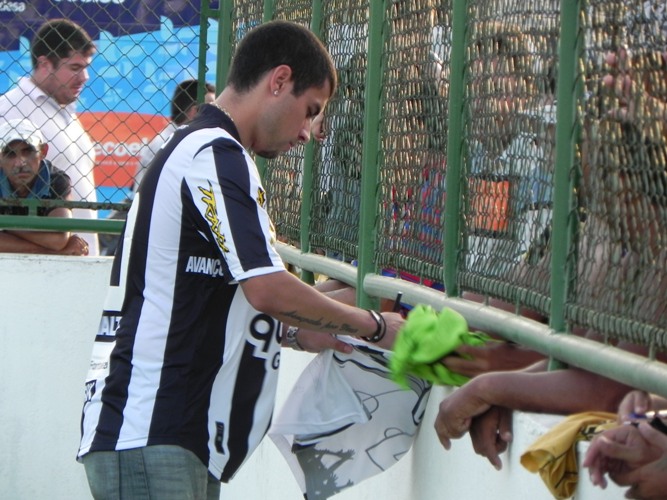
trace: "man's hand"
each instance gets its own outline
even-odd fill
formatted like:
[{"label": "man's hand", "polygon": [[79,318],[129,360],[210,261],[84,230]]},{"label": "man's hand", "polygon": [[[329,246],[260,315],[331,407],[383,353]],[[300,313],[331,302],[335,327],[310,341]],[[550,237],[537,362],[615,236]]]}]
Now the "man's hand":
[{"label": "man's hand", "polygon": [[[667,494],[667,436],[653,428],[646,423],[642,423],[638,428],[648,447],[652,448],[655,453],[659,455],[658,458],[634,469],[626,471],[612,472],[610,476],[614,482],[621,486],[631,486],[626,493],[626,498],[641,500],[653,500],[664,499]],[[645,456],[649,455],[648,449]]]},{"label": "man's hand", "polygon": [[486,457],[489,461],[497,470],[501,470],[502,466],[502,462],[499,455],[506,451],[509,444],[512,440],[512,413],[511,409],[496,406],[492,406],[488,411],[473,419],[469,430],[474,450],[479,455]]},{"label": "man's hand", "polygon": [[89,248],[86,241],[76,234],[72,234],[68,240],[66,246],[61,250],[56,253],[63,255],[87,256],[89,252]]},{"label": "man's hand", "polygon": [[482,414],[490,409],[491,405],[478,395],[478,385],[476,382],[481,379],[474,379],[455,391],[440,403],[438,414],[435,421],[435,429],[439,439],[445,449],[449,450],[451,446],[451,440],[461,438],[470,428],[473,418]]},{"label": "man's hand", "polygon": [[610,67],[613,72],[604,76],[602,81],[605,86],[613,90],[619,101],[620,107],[610,110],[609,115],[616,120],[625,121],[635,121],[637,110],[640,106],[638,89],[641,88],[638,82],[633,82],[630,69],[628,53],[626,49],[621,49],[618,54],[614,53],[608,53],[605,57],[605,63]]},{"label": "man's hand", "polygon": [[349,344],[340,340],[334,335],[303,329],[298,329],[297,338],[299,344],[305,351],[313,353],[318,353],[325,350],[330,349],[347,354],[352,353],[353,347]]},{"label": "man's hand", "polygon": [[651,409],[652,403],[649,394],[643,391],[635,390],[627,394],[619,405],[618,416],[618,420],[620,423],[631,421],[636,418],[637,415],[643,415]]},{"label": "man's hand", "polygon": [[[637,121],[642,115],[652,121],[663,122],[666,118],[667,104],[652,96],[647,90],[646,85],[634,74],[630,55],[626,49],[622,49],[617,53],[610,53],[605,56],[605,61],[612,71],[603,77],[603,84],[613,91],[619,102],[619,107],[609,110],[609,116],[616,120],[632,123]],[[660,56],[667,64],[667,52],[663,52]]]},{"label": "man's hand", "polygon": [[319,113],[313,120],[311,126],[311,134],[316,141],[321,143],[325,141],[326,135],[326,131],[324,127],[324,112]]},{"label": "man's hand", "polygon": [[508,342],[498,341],[491,341],[483,346],[462,345],[455,351],[457,355],[451,355],[443,358],[442,363],[452,371],[471,378],[481,374],[493,371],[502,371],[522,369],[545,357],[537,353]]},{"label": "man's hand", "polygon": [[614,482],[621,486],[631,486],[625,498],[650,499],[664,498],[667,487],[667,436],[654,429],[646,422],[642,422],[638,426],[622,425],[617,428],[606,431],[593,440],[582,465],[589,468],[591,480],[594,484],[605,488],[607,483],[604,475],[608,473]]}]

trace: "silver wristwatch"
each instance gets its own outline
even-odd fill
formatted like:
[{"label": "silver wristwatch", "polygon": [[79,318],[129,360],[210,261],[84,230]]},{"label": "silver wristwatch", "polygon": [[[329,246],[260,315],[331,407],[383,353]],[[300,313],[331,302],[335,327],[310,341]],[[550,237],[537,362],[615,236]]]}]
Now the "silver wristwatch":
[{"label": "silver wristwatch", "polygon": [[300,328],[293,326],[289,326],[286,332],[285,336],[286,346],[293,349],[297,351],[304,351],[303,347],[299,343],[296,336]]}]

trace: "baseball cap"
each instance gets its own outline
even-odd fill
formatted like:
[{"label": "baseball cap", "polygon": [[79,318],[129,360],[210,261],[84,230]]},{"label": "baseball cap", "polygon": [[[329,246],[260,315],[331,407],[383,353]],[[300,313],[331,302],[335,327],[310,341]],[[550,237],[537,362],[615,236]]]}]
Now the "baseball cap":
[{"label": "baseball cap", "polygon": [[0,124],[0,151],[4,150],[12,141],[21,141],[25,142],[37,150],[39,150],[40,146],[45,142],[42,134],[38,128],[28,119],[13,119]]}]

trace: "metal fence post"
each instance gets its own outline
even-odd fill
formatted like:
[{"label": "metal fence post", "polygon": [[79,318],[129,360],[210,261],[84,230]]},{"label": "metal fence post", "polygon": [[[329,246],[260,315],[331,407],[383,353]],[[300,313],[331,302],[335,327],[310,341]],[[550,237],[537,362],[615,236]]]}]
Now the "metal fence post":
[{"label": "metal fence post", "polygon": [[365,91],[364,124],[361,179],[361,204],[359,230],[359,270],[357,276],[357,302],[361,308],[377,307],[377,300],[370,297],[363,289],[363,280],[365,275],[374,272],[375,266],[373,262],[376,238],[377,185],[378,185],[380,111],[382,70],[383,64],[382,57],[384,37],[383,30],[386,9],[385,2],[370,1],[368,52],[368,61]]},{"label": "metal fence post", "polygon": [[449,296],[458,296],[458,291],[457,279],[459,234],[460,230],[461,198],[461,166],[464,141],[463,134],[463,122],[465,37],[467,15],[465,0],[453,0],[452,29],[451,63],[448,124],[446,185],[447,195],[445,204],[444,231],[444,276],[445,290]]},{"label": "metal fence post", "polygon": [[[577,90],[581,91],[581,86],[577,84],[578,78],[577,69],[580,51],[580,25],[579,16],[581,9],[581,2],[562,0],[561,5],[561,15],[559,49],[559,69],[557,89],[556,155],[555,160],[553,222],[553,235],[563,235],[552,240],[550,324],[551,328],[556,332],[563,333],[567,330],[565,308],[570,292],[571,284],[576,272],[576,263],[568,259],[569,251],[576,242],[577,220],[572,214],[576,179],[572,171],[575,159],[576,143],[576,116]],[[550,362],[550,368],[557,368],[563,365],[552,358]]]}]

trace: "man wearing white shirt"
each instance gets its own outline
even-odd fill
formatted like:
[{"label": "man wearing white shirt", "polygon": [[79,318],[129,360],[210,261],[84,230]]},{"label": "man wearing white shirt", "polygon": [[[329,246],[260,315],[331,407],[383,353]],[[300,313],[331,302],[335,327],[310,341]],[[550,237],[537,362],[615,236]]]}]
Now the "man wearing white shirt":
[{"label": "man wearing white shirt", "polygon": [[[194,79],[189,79],[178,84],[174,92],[171,102],[170,121],[163,130],[161,130],[155,138],[144,147],[140,155],[140,160],[135,177],[133,191],[135,193],[148,167],[157,152],[177,128],[192,119],[196,114],[199,108],[198,101],[198,92],[199,82]],[[215,99],[215,86],[210,83],[206,82],[205,85],[204,103],[212,103]]]},{"label": "man wearing white shirt", "polygon": [[[71,180],[73,201],[97,202],[93,172],[95,153],[93,143],[76,115],[75,103],[89,77],[88,69],[95,51],[95,45],[87,33],[77,24],[65,19],[55,19],[46,22],[37,32],[31,44],[32,75],[21,79],[15,87],[0,97],[0,114],[3,120],[27,118],[37,126],[50,146],[47,158],[56,166],[67,173]],[[83,236],[89,246],[89,255],[99,255],[99,250],[97,234],[88,233]],[[74,218],[96,218],[96,212],[88,209],[73,209]]]}]

